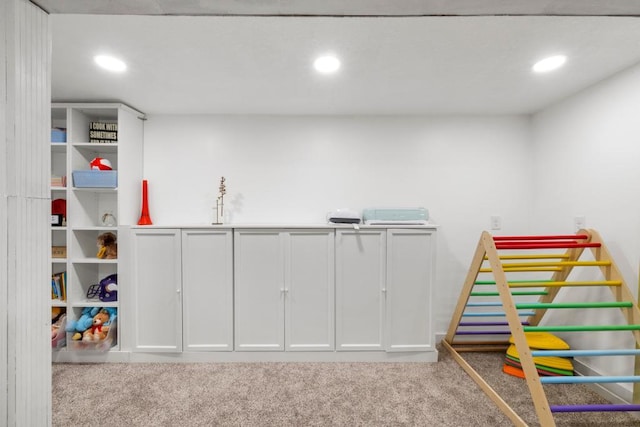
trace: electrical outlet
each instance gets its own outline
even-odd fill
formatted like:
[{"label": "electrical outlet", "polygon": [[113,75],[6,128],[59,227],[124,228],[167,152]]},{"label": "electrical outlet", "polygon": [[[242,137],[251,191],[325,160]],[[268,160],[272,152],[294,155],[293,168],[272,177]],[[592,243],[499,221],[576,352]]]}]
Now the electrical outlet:
[{"label": "electrical outlet", "polygon": [[502,221],[501,217],[496,215],[494,215],[490,217],[491,229],[494,230],[499,230],[501,229]]},{"label": "electrical outlet", "polygon": [[575,216],[574,219],[574,226],[576,230],[584,229],[586,226],[586,221],[585,216]]}]

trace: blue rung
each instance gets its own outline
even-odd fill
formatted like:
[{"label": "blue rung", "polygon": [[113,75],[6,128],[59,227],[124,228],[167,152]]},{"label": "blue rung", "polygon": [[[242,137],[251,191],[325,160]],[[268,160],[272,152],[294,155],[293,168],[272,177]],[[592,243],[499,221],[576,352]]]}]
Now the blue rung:
[{"label": "blue rung", "polygon": [[541,384],[570,384],[574,383],[578,384],[593,383],[633,383],[640,382],[640,376],[555,376],[551,377],[540,377]]},{"label": "blue rung", "polygon": [[532,350],[530,354],[534,357],[543,357],[547,356],[552,357],[567,357],[590,356],[615,356],[640,355],[640,349],[621,349],[603,350],[596,349],[592,350]]},{"label": "blue rung", "polygon": [[466,304],[467,307],[489,307],[493,306],[494,307],[498,307],[504,305],[500,302],[471,302]]}]

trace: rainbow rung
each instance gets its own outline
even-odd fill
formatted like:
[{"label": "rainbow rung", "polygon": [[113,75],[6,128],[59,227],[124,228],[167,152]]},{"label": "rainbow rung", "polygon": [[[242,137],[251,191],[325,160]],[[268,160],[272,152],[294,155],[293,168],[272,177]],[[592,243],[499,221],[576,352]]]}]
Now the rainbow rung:
[{"label": "rainbow rung", "polygon": [[573,412],[631,412],[640,411],[640,405],[636,404],[589,404],[587,405],[550,405],[550,409],[552,413]]},{"label": "rainbow rung", "polygon": [[543,384],[570,384],[603,383],[633,383],[640,382],[640,376],[564,376],[554,377],[540,377],[540,382]]},{"label": "rainbow rung", "polygon": [[563,325],[527,326],[523,327],[524,332],[542,331],[543,332],[564,332],[587,331],[625,331],[640,330],[640,325],[636,324],[628,324],[626,325]]},{"label": "rainbow rung", "polygon": [[590,350],[532,350],[531,353],[532,357],[577,357],[584,356],[582,357],[595,356],[635,356],[640,355],[640,349],[613,349],[609,350],[605,349],[594,349]]}]

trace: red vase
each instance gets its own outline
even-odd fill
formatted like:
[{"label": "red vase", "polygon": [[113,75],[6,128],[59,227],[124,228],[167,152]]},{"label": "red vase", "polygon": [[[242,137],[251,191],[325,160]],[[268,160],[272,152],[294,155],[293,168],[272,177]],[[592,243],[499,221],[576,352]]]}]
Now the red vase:
[{"label": "red vase", "polygon": [[147,180],[142,180],[142,209],[141,216],[138,222],[138,225],[151,225],[153,224],[149,214],[148,199],[147,184]]}]

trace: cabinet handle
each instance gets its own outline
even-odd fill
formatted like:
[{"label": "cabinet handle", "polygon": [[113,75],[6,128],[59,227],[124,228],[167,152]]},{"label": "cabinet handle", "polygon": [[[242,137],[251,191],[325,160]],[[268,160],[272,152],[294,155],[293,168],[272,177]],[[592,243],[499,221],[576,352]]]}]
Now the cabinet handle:
[{"label": "cabinet handle", "polygon": [[383,293],[386,293],[387,291],[386,287],[385,289],[384,287],[382,290]]},{"label": "cabinet handle", "polygon": [[281,293],[285,293],[288,292],[288,289],[284,288],[282,288],[280,289]]},{"label": "cabinet handle", "polygon": [[176,292],[177,293],[179,294],[181,291],[180,289],[177,289]]}]

